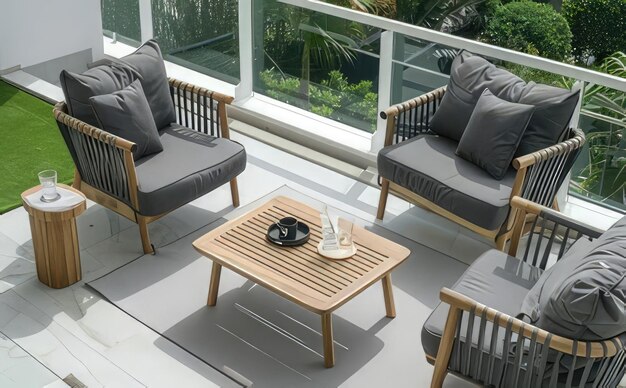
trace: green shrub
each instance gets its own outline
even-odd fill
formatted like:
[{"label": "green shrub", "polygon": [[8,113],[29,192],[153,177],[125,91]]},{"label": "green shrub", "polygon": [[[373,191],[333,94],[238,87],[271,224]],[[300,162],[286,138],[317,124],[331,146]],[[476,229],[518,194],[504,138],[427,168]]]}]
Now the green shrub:
[{"label": "green shrub", "polygon": [[496,0],[484,0],[476,5],[476,10],[478,14],[477,18],[474,22],[476,31],[482,31],[486,28],[487,23],[493,16],[499,7],[508,1]]},{"label": "green shrub", "polygon": [[589,54],[596,56],[597,60],[601,60],[618,51],[626,51],[626,0],[564,0],[563,5],[563,13],[569,24],[573,35],[572,45],[575,56],[586,58]]},{"label": "green shrub", "polygon": [[[518,64],[508,62],[502,65],[505,69],[521,78],[527,82],[533,81],[534,82],[558,87],[562,87],[565,78],[561,75],[560,75]],[[566,80],[570,80],[568,77]]]},{"label": "green shrub", "polygon": [[499,7],[488,23],[482,39],[492,44],[511,49],[562,61],[570,55],[571,49],[572,34],[565,18],[556,11],[551,5],[527,1],[509,3]]},{"label": "green shrub", "polygon": [[[259,75],[266,94],[273,98],[310,111],[316,114],[352,125],[373,132],[375,128],[377,113],[377,104],[378,96],[373,90],[373,82],[368,80],[363,80],[357,83],[350,83],[342,73],[336,70],[330,71],[325,79],[321,80],[320,84],[309,83],[308,96],[303,96],[300,87],[300,79],[289,75],[284,75],[272,68],[262,71]],[[363,123],[369,127],[364,128]]]}]

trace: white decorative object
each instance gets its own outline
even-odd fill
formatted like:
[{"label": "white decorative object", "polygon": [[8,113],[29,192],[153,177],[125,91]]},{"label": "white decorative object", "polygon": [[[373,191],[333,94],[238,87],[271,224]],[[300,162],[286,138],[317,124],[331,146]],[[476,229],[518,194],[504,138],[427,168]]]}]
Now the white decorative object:
[{"label": "white decorative object", "polygon": [[356,254],[357,250],[356,246],[354,245],[347,249],[330,249],[332,250],[325,249],[324,241],[320,241],[317,248],[319,254],[327,258],[336,260],[345,259],[349,258]]},{"label": "white decorative object", "polygon": [[352,240],[353,219],[334,218],[337,222],[333,223],[328,213],[328,209],[325,204],[320,214],[322,230],[322,239],[318,245],[318,253],[327,258],[334,259],[346,259],[354,255],[357,250]]},{"label": "white decorative object", "polygon": [[55,191],[60,195],[59,199],[52,202],[46,202],[42,200],[43,190],[37,191],[29,195],[24,198],[28,204],[30,206],[36,209],[53,212],[60,212],[71,208],[80,203],[84,198],[67,189],[58,186]]},{"label": "white decorative object", "polygon": [[323,247],[325,251],[330,251],[339,249],[338,243],[338,239],[333,225],[328,214],[327,207],[325,204],[320,214],[322,230],[322,240],[320,243]]}]

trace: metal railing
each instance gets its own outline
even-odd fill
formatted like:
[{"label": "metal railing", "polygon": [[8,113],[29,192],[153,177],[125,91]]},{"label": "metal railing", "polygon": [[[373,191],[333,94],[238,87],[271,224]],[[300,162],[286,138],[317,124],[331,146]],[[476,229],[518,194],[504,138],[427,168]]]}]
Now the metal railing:
[{"label": "metal railing", "polygon": [[[626,93],[626,79],[621,78],[572,65],[496,46],[409,24],[378,16],[315,0],[276,0],[282,3],[288,4],[364,24],[384,30],[423,40],[432,42],[459,49],[465,49],[474,53],[497,59],[522,65],[573,78],[578,80],[609,87]],[[242,0],[243,4],[252,0]]]},{"label": "metal railing", "polygon": [[[444,50],[457,50],[464,49],[500,61],[524,66],[580,81],[583,87],[590,85],[600,85],[626,93],[626,79],[565,63],[511,50],[374,15],[331,4],[316,0],[239,0],[238,5],[238,19],[236,35],[238,39],[240,81],[235,87],[235,98],[234,105],[239,105],[254,97],[259,79],[259,70],[257,54],[259,44],[263,45],[263,39],[258,39],[259,30],[263,33],[262,19],[257,16],[269,1],[275,1],[286,7],[295,7],[329,17],[343,19],[381,30],[374,35],[379,41],[379,52],[370,54],[378,59],[377,107],[379,112],[396,103],[393,90],[398,88],[397,72],[394,80],[394,71],[399,65],[403,69],[410,69],[420,76],[427,77],[428,81],[421,82],[422,86],[432,88],[445,84],[447,76],[443,73],[424,68],[409,62],[428,50],[433,50],[435,46],[440,46]],[[153,37],[152,25],[151,0],[139,0],[141,32],[143,40]],[[407,38],[425,43],[423,49],[416,51],[411,57],[398,59],[396,41]],[[370,154],[375,154],[384,145],[385,122],[378,116],[371,139]],[[278,105],[260,113],[270,118],[280,117],[280,112],[272,111],[284,109]],[[337,123],[338,131],[347,126]],[[333,123],[330,119],[320,123]],[[577,124],[578,115],[574,120],[573,125]],[[601,121],[607,117],[595,117]]]}]

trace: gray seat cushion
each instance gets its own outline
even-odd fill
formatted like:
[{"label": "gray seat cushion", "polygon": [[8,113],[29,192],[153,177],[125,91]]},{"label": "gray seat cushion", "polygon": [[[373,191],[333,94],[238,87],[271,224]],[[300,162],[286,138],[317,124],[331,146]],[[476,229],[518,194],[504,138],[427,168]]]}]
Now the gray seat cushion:
[{"label": "gray seat cushion", "polygon": [[99,124],[100,128],[115,135],[130,141],[136,144],[133,154],[134,160],[163,150],[159,137],[159,133],[154,122],[151,111],[139,80],[135,80],[127,88],[108,94],[91,97],[90,102]]},{"label": "gray seat cushion", "polygon": [[[500,251],[494,249],[486,252],[477,259],[451,288],[456,291],[485,305],[514,317],[518,312],[524,298],[542,274],[541,270],[518,259],[510,256]],[[449,309],[449,305],[441,302],[433,311],[424,324],[421,333],[422,345],[426,354],[432,357],[436,357],[443,330]],[[465,333],[466,324],[465,320],[461,333]],[[491,328],[488,328],[487,333],[491,333]],[[502,349],[498,348],[499,353],[502,354]],[[479,328],[475,325],[476,333]]]},{"label": "gray seat cushion", "polygon": [[458,145],[456,153],[463,158],[477,165],[486,171],[496,179],[502,179],[510,167],[511,161],[520,141],[533,114],[535,106],[509,102],[495,96],[486,88],[478,101]]},{"label": "gray seat cushion", "polygon": [[174,105],[170,93],[165,67],[160,49],[155,40],[148,40],[134,52],[120,59],[121,62],[127,65],[138,73],[145,93],[153,115],[156,126],[160,130],[177,120]]},{"label": "gray seat cushion", "polygon": [[[491,250],[486,252],[474,262],[455,284],[452,289],[502,313],[514,317],[525,296],[546,274],[542,270],[497,250]],[[501,382],[498,386],[507,387],[524,386],[526,370],[512,367],[516,351],[516,333],[511,336],[512,345],[505,358],[503,341],[495,341],[495,357],[492,372],[489,368],[493,328],[491,322],[485,325],[485,337],[480,348],[478,342],[480,326],[476,317],[473,327],[470,361],[464,356],[465,361],[454,355],[450,361],[450,368],[454,370],[463,370],[461,366],[468,360],[473,374],[481,364],[478,380],[488,386]],[[441,302],[433,311],[422,327],[421,340],[425,354],[433,358],[437,357],[438,349],[450,306]],[[568,358],[564,357],[558,367],[557,387],[572,386],[579,386],[580,380],[585,375],[581,373],[587,364],[583,360],[573,365],[569,364]],[[549,355],[545,378],[541,382],[535,381],[533,386],[554,387],[550,382],[555,366]],[[466,355],[468,345],[466,339],[468,320],[463,318],[460,333],[460,350],[458,354]],[[602,359],[596,361],[587,379],[587,386],[592,386],[596,378]],[[572,366],[575,370],[572,385],[565,385]],[[505,328],[499,328],[498,338],[504,338]],[[505,359],[509,366],[503,376],[503,363]],[[515,385],[516,371],[519,371],[519,377]]]},{"label": "gray seat cushion", "polygon": [[577,104],[579,97],[579,91],[573,91],[535,83],[530,81],[524,88],[518,102],[525,104],[534,105],[536,108],[517,150],[515,156],[522,156],[553,145],[560,141],[561,136],[568,126]]},{"label": "gray seat cushion", "polygon": [[459,141],[467,125],[476,104],[483,91],[487,88],[496,96],[507,101],[518,102],[525,84],[522,79],[505,70],[498,68],[483,58],[463,50],[453,61],[448,85],[440,106],[431,120],[429,129],[438,134]]},{"label": "gray seat cushion", "polygon": [[515,177],[515,170],[510,167],[502,180],[498,181],[479,167],[455,154],[457,146],[456,142],[444,137],[433,135],[420,135],[409,140],[382,149],[378,155],[378,169],[381,176],[413,192],[447,210],[485,229],[494,230],[499,228],[507,218],[509,210],[509,199]]},{"label": "gray seat cushion", "polygon": [[138,193],[140,208],[140,214],[148,216],[161,214],[175,209],[211,191],[229,181],[243,171],[246,165],[246,153],[243,146],[231,140],[212,137],[186,128],[177,124],[172,124],[160,132],[160,139],[163,146],[162,152],[139,159],[136,163],[136,168],[139,188]]},{"label": "gray seat cushion", "polygon": [[549,268],[541,279],[528,294],[520,308],[521,313],[528,317],[537,326],[555,334],[574,339],[595,341],[612,338],[626,331],[626,217],[625,216],[593,242],[573,246],[556,264]]},{"label": "gray seat cushion", "polygon": [[101,65],[88,70],[81,74],[78,74],[63,70],[60,75],[60,83],[64,94],[68,112],[71,116],[94,126],[98,127],[98,122],[90,104],[89,99],[94,96],[108,94],[122,89],[126,87],[139,77],[135,71],[121,64],[115,65]]}]

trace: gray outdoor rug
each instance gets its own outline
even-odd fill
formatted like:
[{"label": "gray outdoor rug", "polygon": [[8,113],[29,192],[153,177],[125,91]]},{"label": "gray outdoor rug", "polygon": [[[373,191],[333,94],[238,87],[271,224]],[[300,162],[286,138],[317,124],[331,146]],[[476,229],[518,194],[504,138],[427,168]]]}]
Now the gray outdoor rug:
[{"label": "gray outdoor rug", "polygon": [[[429,386],[432,370],[426,363],[420,342],[421,325],[437,303],[440,287],[452,285],[467,267],[463,263],[398,235],[380,226],[356,218],[358,223],[378,234],[409,248],[413,254],[392,273],[397,314],[395,319],[386,318],[381,283],[374,285],[336,311],[333,316],[336,364],[332,369],[324,369],[320,317],[283,299],[227,269],[222,272],[217,306],[210,308],[206,304],[212,262],[195,251],[190,243],[219,225],[260,205],[276,195],[288,196],[320,209],[322,204],[314,199],[287,187],[282,188],[191,234],[157,250],[157,256],[146,255],[88,284],[121,309],[200,359],[245,385],[252,383],[254,387],[418,387]],[[351,208],[347,203],[343,211]]]}]

